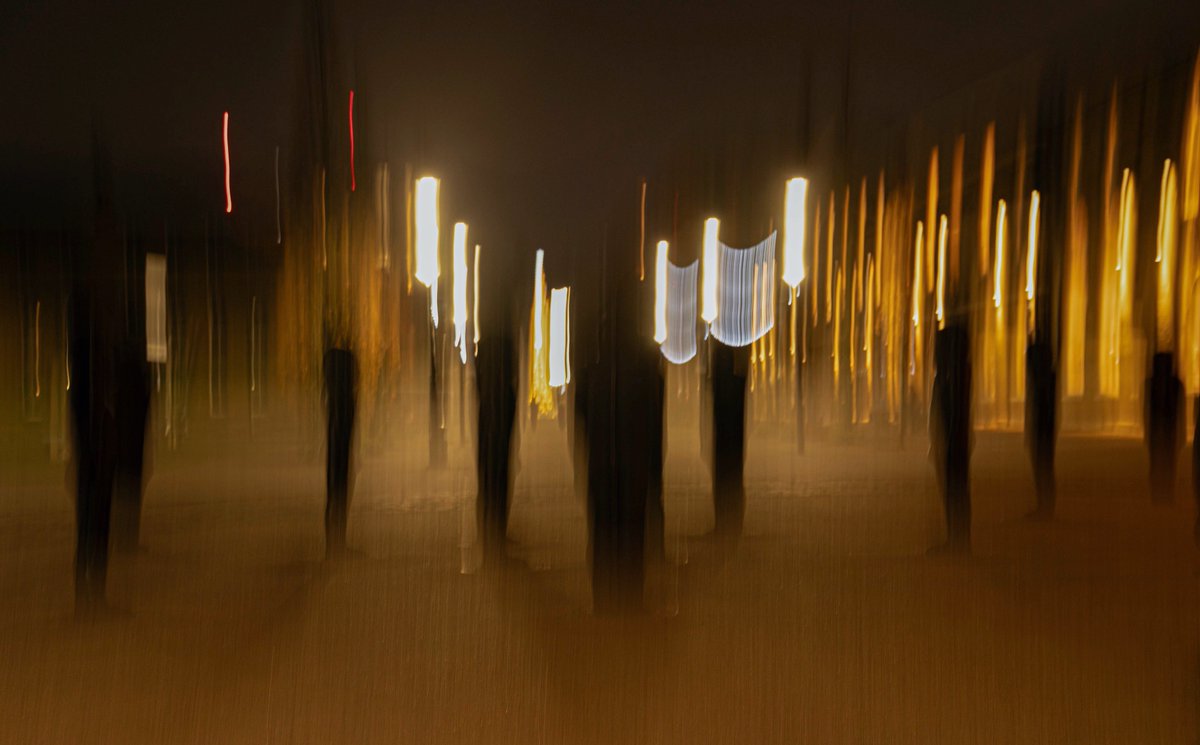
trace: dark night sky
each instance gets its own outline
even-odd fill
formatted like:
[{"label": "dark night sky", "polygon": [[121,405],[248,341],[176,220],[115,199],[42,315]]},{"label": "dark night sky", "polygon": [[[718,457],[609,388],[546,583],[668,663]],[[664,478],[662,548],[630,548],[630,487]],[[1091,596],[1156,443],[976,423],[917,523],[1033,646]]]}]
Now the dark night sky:
[{"label": "dark night sky", "polygon": [[[442,176],[459,212],[505,214],[530,241],[570,241],[572,227],[592,220],[608,196],[687,150],[721,140],[767,136],[785,140],[796,128],[799,88],[806,62],[812,65],[814,138],[819,149],[835,146],[848,41],[851,61],[850,148],[958,87],[1068,38],[1106,48],[1199,43],[1196,3],[1143,5],[1133,0],[1098,0],[1086,4],[1021,0],[998,2],[863,0],[849,5],[813,2],[410,3],[363,0],[335,3],[347,60],[367,119],[364,136],[379,154],[384,141],[409,153],[419,133],[422,165]],[[214,210],[221,199],[220,115],[230,109],[237,193],[251,202],[269,197],[273,145],[288,142],[296,99],[303,6],[298,0],[92,3],[9,0],[0,13],[0,176],[12,204],[80,200],[87,172],[90,112],[99,112],[129,199],[160,191]]]}]

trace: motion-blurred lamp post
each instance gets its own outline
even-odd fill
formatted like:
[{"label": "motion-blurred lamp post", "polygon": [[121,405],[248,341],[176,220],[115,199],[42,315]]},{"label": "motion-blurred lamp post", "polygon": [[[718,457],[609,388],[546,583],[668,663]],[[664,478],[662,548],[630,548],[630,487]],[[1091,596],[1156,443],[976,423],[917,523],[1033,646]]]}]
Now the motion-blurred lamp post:
[{"label": "motion-blurred lamp post", "polygon": [[657,243],[655,270],[655,292],[654,339],[657,344],[662,345],[667,339],[667,280],[669,244],[664,239]]},{"label": "motion-blurred lamp post", "polygon": [[452,318],[454,329],[454,345],[459,348],[461,363],[466,364],[466,334],[468,319],[467,280],[467,223],[459,222],[454,225],[453,242],[453,275]]},{"label": "motion-blurred lamp post", "polygon": [[438,251],[439,237],[438,198],[439,180],[433,177],[428,176],[417,179],[414,194],[415,232],[415,262],[414,275],[419,282],[429,288],[430,316],[430,398],[429,421],[430,461],[433,466],[442,466],[446,459],[446,450],[443,411],[437,366],[438,289],[439,269]]},{"label": "motion-blurred lamp post", "polygon": [[417,179],[415,191],[415,231],[416,257],[414,274],[418,281],[430,289],[430,310],[433,327],[438,327],[437,290],[437,283],[439,276],[438,245],[439,239],[438,210],[438,198],[439,182],[436,177],[427,176]]},{"label": "motion-blurred lamp post", "polygon": [[806,268],[804,262],[804,240],[806,229],[806,205],[808,185],[807,179],[800,177],[793,177],[786,182],[785,193],[785,207],[783,239],[783,281],[795,292],[798,286],[806,277]]},{"label": "motion-blurred lamp post", "polygon": [[719,253],[718,249],[719,233],[719,220],[713,216],[704,221],[702,261],[702,318],[706,324],[712,324],[718,316],[718,275]]}]

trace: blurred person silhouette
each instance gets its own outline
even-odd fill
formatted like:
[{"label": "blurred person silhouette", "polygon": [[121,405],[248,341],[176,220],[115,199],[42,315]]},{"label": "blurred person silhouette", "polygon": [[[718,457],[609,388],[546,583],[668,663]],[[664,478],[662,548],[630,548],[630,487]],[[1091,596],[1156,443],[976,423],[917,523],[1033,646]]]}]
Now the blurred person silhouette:
[{"label": "blurred person silhouette", "polygon": [[589,528],[589,561],[592,577],[593,610],[599,616],[641,611],[644,607],[647,518],[654,460],[653,449],[661,446],[661,435],[655,440],[655,371],[660,355],[656,345],[640,326],[639,292],[636,268],[637,227],[626,221],[610,221],[600,256],[604,280],[590,285],[590,297],[579,303],[582,344],[573,350],[573,370],[585,442]]},{"label": "blurred person silhouette", "polygon": [[710,345],[709,375],[711,388],[712,416],[711,441],[712,487],[714,507],[715,533],[719,539],[736,539],[741,535],[745,509],[745,490],[744,485],[746,392],[749,363],[749,347],[734,348],[713,340]]},{"label": "blurred person silhouette", "polygon": [[114,352],[119,338],[119,324],[114,309],[121,307],[121,280],[116,270],[124,265],[113,197],[112,166],[95,124],[92,128],[92,151],[94,175],[93,235],[78,247],[72,273],[69,338],[72,382],[69,395],[75,476],[76,538],[75,571],[75,607],[78,616],[86,617],[105,608],[105,604],[114,476],[118,449],[117,410],[117,364]]},{"label": "blurred person silhouette", "polygon": [[[150,399],[150,369],[145,357],[145,340],[131,336],[118,346],[116,367],[117,377],[115,406],[116,442],[112,526],[112,548],[123,555],[140,551],[140,529],[146,474],[146,437]],[[133,307],[145,307],[143,302]]]},{"label": "blurred person silhouette", "polygon": [[517,315],[514,307],[513,262],[506,257],[493,257],[490,252],[481,255],[478,282],[479,296],[476,300],[477,313],[474,322],[479,333],[479,340],[475,348],[475,373],[477,392],[476,515],[478,540],[482,542],[485,567],[506,559],[508,518],[514,475],[514,461],[517,440],[515,432],[518,389]]},{"label": "blurred person silhouette", "polygon": [[934,548],[932,552],[964,553],[970,551],[971,515],[969,465],[972,442],[970,405],[972,377],[968,336],[964,328],[951,325],[938,331],[935,340],[935,370],[931,393],[929,424],[930,452],[943,502],[947,533],[947,542]]},{"label": "blurred person silhouette", "polygon": [[327,414],[326,503],[325,516],[326,538],[326,556],[331,559],[345,554],[346,538],[351,486],[352,453],[357,401],[357,367],[353,353],[342,344],[330,348],[325,352],[323,362],[325,399]]},{"label": "blurred person silhouette", "polygon": [[1145,437],[1149,455],[1151,495],[1154,501],[1164,503],[1172,501],[1176,479],[1179,452],[1186,439],[1184,413],[1184,395],[1182,381],[1176,376],[1174,353],[1160,353],[1154,355],[1152,365],[1152,376],[1146,381],[1145,398]]}]

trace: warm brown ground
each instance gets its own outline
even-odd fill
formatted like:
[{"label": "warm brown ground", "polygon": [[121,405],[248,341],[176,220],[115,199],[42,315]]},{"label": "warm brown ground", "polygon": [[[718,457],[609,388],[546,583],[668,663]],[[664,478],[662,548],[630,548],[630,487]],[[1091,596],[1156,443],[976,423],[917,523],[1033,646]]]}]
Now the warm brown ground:
[{"label": "warm brown ground", "polygon": [[702,534],[711,515],[694,432],[673,431],[668,469],[669,550],[681,566],[654,578],[656,614],[635,620],[596,620],[589,615],[582,502],[573,494],[562,431],[544,423],[526,439],[511,531],[524,561],[498,576],[463,575],[462,504],[472,493],[467,450],[451,441],[452,468],[431,478],[420,471],[424,446],[397,446],[363,460],[350,535],[359,555],[333,566],[321,564],[322,477],[316,457],[264,436],[161,454],[146,498],[143,555],[114,563],[109,595],[122,614],[87,626],[71,621],[72,518],[60,465],[6,463],[0,511],[0,741],[16,743],[644,743],[823,742],[884,743],[1200,743],[1200,553],[1192,542],[1193,505],[1184,468],[1173,507],[1149,504],[1141,444],[1132,439],[1067,437],[1061,442],[1059,519],[1046,524],[1021,519],[1034,500],[1018,434],[980,434],[975,459],[975,556],[967,559],[926,558],[923,552],[940,539],[940,510],[922,444],[899,450],[893,438],[844,445],[816,442],[799,458],[788,439],[759,434],[749,464],[747,534],[732,561],[720,567]]}]

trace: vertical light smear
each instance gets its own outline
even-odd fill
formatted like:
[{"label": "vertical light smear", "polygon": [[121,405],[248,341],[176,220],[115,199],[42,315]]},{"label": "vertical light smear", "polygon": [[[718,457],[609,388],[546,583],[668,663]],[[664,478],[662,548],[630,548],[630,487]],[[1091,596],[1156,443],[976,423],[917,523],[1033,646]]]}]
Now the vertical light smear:
[{"label": "vertical light smear", "polygon": [[914,328],[919,328],[921,323],[922,303],[924,292],[922,275],[924,266],[923,256],[924,252],[924,221],[917,221],[913,252],[914,260],[913,283],[911,304],[912,310],[912,321]]},{"label": "vertical light smear", "polygon": [[991,211],[994,184],[995,156],[995,123],[990,121],[985,130],[983,147],[980,183],[979,226],[979,270],[981,278],[985,276],[991,263],[990,250],[990,240],[992,236]]},{"label": "vertical light smear", "polygon": [[821,247],[821,212],[819,198],[814,214],[814,223],[812,247],[814,283],[810,283],[811,303],[811,323],[815,327],[819,318],[819,293],[821,262],[820,263]]},{"label": "vertical light smear", "polygon": [[167,362],[168,346],[165,318],[165,303],[167,263],[164,254],[147,253],[145,261],[144,281],[146,309],[146,356],[148,362],[163,363]]},{"label": "vertical light smear", "polygon": [[232,213],[231,178],[230,149],[229,142],[229,111],[223,112],[223,135],[224,180],[225,194],[225,213]]},{"label": "vertical light smear", "polygon": [[949,289],[952,294],[952,300],[957,297],[959,286],[961,248],[960,244],[961,234],[963,182],[963,168],[965,144],[965,137],[961,134],[956,138],[952,161],[951,202],[949,233],[947,248],[947,264]]},{"label": "vertical light smear", "polygon": [[806,225],[806,205],[808,185],[808,179],[798,177],[787,180],[785,190],[785,213],[783,239],[783,281],[794,290],[806,277],[806,269],[804,263],[804,249]]},{"label": "vertical light smear", "polygon": [[936,275],[934,265],[935,255],[935,231],[931,228],[937,223],[938,189],[938,148],[934,147],[931,152],[927,180],[926,218],[925,224],[931,227],[926,237],[925,260],[926,292],[931,292]]},{"label": "vertical light smear", "polygon": [[543,249],[537,249],[535,256],[535,272],[533,294],[533,347],[536,352],[542,350],[544,342],[543,333],[543,307],[545,295],[543,266],[544,262],[544,253]]},{"label": "vertical light smear", "polygon": [[[845,185],[842,215],[842,230],[841,253],[840,267],[848,274],[849,259],[848,254],[848,248],[850,208],[850,184]],[[845,276],[844,281],[850,282],[850,276]]]},{"label": "vertical light smear", "polygon": [[551,289],[550,297],[550,320],[549,329],[550,333],[549,352],[549,385],[554,388],[559,388],[569,383],[568,344],[568,330],[569,326],[568,307],[569,287]]},{"label": "vertical light smear", "polygon": [[1005,280],[1005,259],[1006,237],[1007,205],[1004,199],[998,201],[995,234],[995,252],[993,274],[993,300],[995,308],[1001,308],[1003,300],[1003,292]]},{"label": "vertical light smear", "polygon": [[1115,398],[1119,393],[1119,276],[1113,269],[1119,262],[1119,206],[1113,194],[1113,188],[1116,160],[1118,129],[1118,92],[1115,82],[1110,92],[1103,173],[1101,216],[1102,242],[1100,278],[1099,336],[1100,352],[1098,381],[1101,395]]},{"label": "vertical light smear", "polygon": [[416,248],[415,252],[416,266],[414,274],[418,280],[428,288],[439,278],[438,250],[439,234],[438,198],[439,182],[435,177],[422,177],[417,180],[415,190]]},{"label": "vertical light smear", "polygon": [[875,272],[875,281],[873,289],[875,303],[877,308],[881,302],[882,292],[882,281],[884,261],[885,205],[885,172],[881,169],[879,174],[876,197],[875,244],[874,253],[876,266],[881,269]]},{"label": "vertical light smear", "polygon": [[702,320],[710,324],[718,317],[718,264],[719,220],[713,216],[704,221],[702,264]]},{"label": "vertical light smear", "polygon": [[480,341],[479,306],[479,296],[480,278],[479,280],[481,246],[477,243],[474,248],[474,256],[472,278],[473,276],[473,308],[472,317],[474,320],[474,333],[473,338],[476,354],[478,345]]},{"label": "vertical light smear", "polygon": [[995,370],[995,388],[992,399],[998,416],[1002,403],[1007,414],[1007,399],[1001,388],[1002,375],[1007,380],[1005,360],[1007,327],[1004,304],[1004,291],[1007,280],[1007,203],[1002,199],[998,201],[996,213],[994,262],[993,275],[993,303],[994,307],[993,326],[994,343],[993,348],[993,366]]},{"label": "vertical light smear", "polygon": [[837,271],[835,312],[833,321],[834,325],[834,331],[832,347],[833,373],[835,400],[840,402],[841,398],[840,381],[840,348],[841,322],[845,282],[843,268],[839,266]]},{"label": "vertical light smear", "polygon": [[1178,316],[1180,345],[1178,351],[1181,376],[1190,395],[1200,394],[1200,235],[1200,130],[1200,55],[1196,55],[1185,117],[1181,164],[1183,185],[1182,214],[1184,225],[1183,238],[1179,262],[1179,307]]},{"label": "vertical light smear", "polygon": [[[860,414],[860,421],[869,423],[873,398],[873,372],[874,310],[875,304],[869,297],[865,302],[863,339],[865,390],[865,403]],[[876,274],[876,266],[873,255],[868,258],[866,286],[868,290],[873,287]]]},{"label": "vertical light smear", "polygon": [[1072,126],[1070,167],[1068,181],[1068,223],[1067,250],[1065,254],[1065,283],[1063,289],[1064,320],[1063,361],[1064,393],[1068,396],[1081,396],[1084,392],[1086,348],[1087,268],[1087,231],[1086,208],[1080,193],[1080,178],[1083,136],[1082,117],[1083,101],[1081,95],[1076,102]]},{"label": "vertical light smear", "polygon": [[1168,159],[1164,164],[1160,193],[1160,203],[1157,239],[1156,261],[1158,272],[1158,284],[1156,300],[1156,333],[1157,351],[1162,352],[1174,351],[1175,305],[1174,301],[1176,272],[1177,228],[1177,216],[1176,212],[1177,196],[1176,175],[1173,163]]},{"label": "vertical light smear", "polygon": [[855,292],[857,296],[857,301],[855,307],[855,311],[862,311],[864,296],[865,248],[865,238],[867,215],[867,181],[865,177],[861,181],[859,200],[857,246],[857,256],[855,264]]},{"label": "vertical light smear", "polygon": [[1032,334],[1034,330],[1034,323],[1038,243],[1040,203],[1040,193],[1035,189],[1031,194],[1027,242],[1027,255],[1025,291],[1028,308],[1028,333]]},{"label": "vertical light smear", "polygon": [[644,178],[641,182],[640,195],[639,230],[639,281],[644,280],[645,276],[644,257],[645,235],[645,212],[647,188],[647,183]]},{"label": "vertical light smear", "polygon": [[453,275],[452,320],[454,327],[454,345],[460,349],[460,358],[465,364],[466,356],[466,347],[465,338],[468,320],[467,278],[468,271],[467,258],[467,223],[456,222],[453,229]]},{"label": "vertical light smear", "polygon": [[832,319],[832,313],[834,286],[834,240],[836,213],[834,190],[831,190],[829,194],[827,240],[826,282],[825,303],[825,322],[829,323]]},{"label": "vertical light smear", "polygon": [[948,218],[944,214],[939,217],[937,242],[936,291],[936,304],[935,311],[938,329],[942,329],[945,325],[945,295],[947,264],[946,260],[948,235]]},{"label": "vertical light smear", "polygon": [[438,324],[437,286],[439,277],[438,250],[439,235],[438,198],[439,181],[433,177],[423,177],[417,180],[415,189],[416,245],[416,264],[415,277],[430,290],[430,312],[435,329]]},{"label": "vertical light smear", "polygon": [[379,268],[385,271],[390,269],[391,222],[390,181],[389,167],[387,162],[381,162],[376,169],[376,210],[378,230]]},{"label": "vertical light smear", "polygon": [[922,275],[925,263],[924,256],[925,241],[924,236],[924,222],[917,221],[913,249],[913,274],[911,306],[912,329],[910,335],[910,351],[909,374],[918,390],[922,379],[919,374],[922,370],[923,350],[921,323],[923,297],[925,293],[924,281]]},{"label": "vertical light smear", "polygon": [[669,243],[664,240],[658,242],[656,252],[655,277],[655,327],[654,336],[655,342],[661,345],[666,341],[668,335],[667,322],[667,287],[668,257]]},{"label": "vertical light smear", "polygon": [[1136,244],[1136,224],[1137,218],[1135,177],[1129,169],[1124,169],[1122,178],[1119,229],[1119,255],[1117,269],[1120,276],[1119,283],[1120,287],[1119,302],[1122,331],[1122,336],[1131,331],[1129,326],[1132,322],[1133,299]]}]

